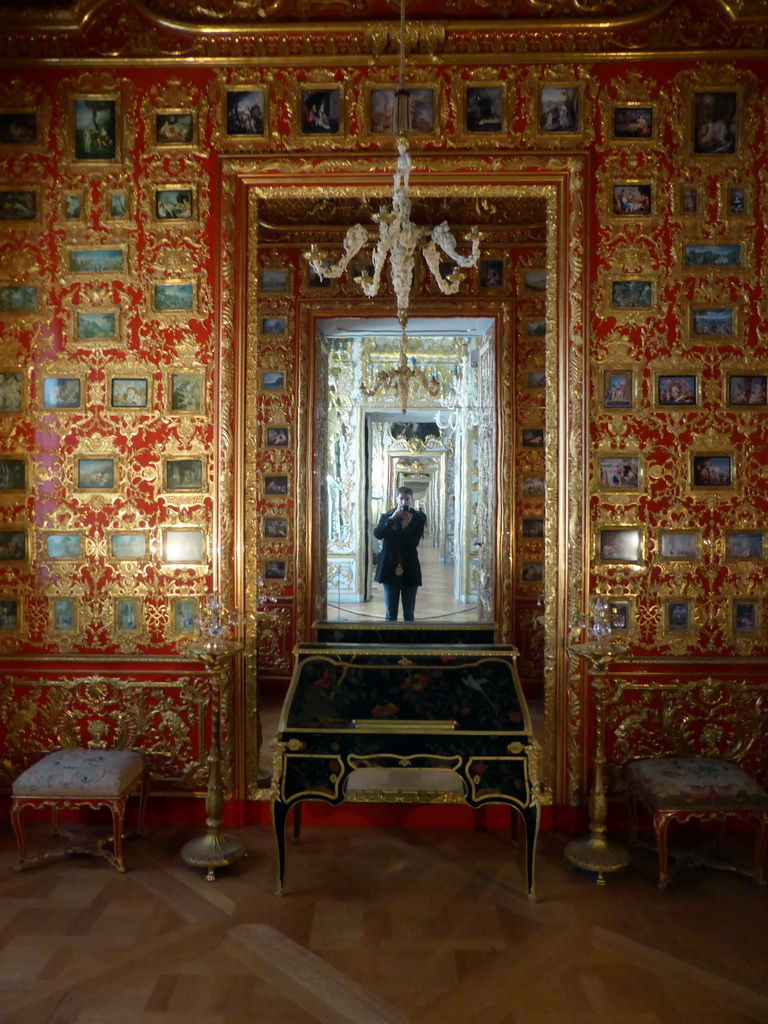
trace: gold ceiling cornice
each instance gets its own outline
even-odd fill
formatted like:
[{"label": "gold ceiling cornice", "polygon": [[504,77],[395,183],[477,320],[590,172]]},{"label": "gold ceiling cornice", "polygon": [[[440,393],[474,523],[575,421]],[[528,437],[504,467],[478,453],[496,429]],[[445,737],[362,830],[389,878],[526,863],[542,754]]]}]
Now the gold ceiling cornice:
[{"label": "gold ceiling cornice", "polygon": [[[24,4],[0,2],[3,31],[82,31],[104,11],[104,17],[114,25],[117,8],[130,8],[148,21],[173,31],[219,35],[237,30],[242,32],[285,31],[295,24],[305,30],[329,30],[335,27],[364,28],[372,16],[391,20],[398,12],[396,0],[348,0],[341,4],[327,0],[122,0],[73,0],[69,4],[58,0],[25,0]],[[609,30],[652,22],[673,8],[689,8],[678,0],[495,0],[416,0],[409,7],[409,20],[440,18],[455,27],[472,22],[479,27],[507,27],[513,22],[517,31],[554,31],[573,29]],[[719,10],[735,23],[768,22],[768,0],[711,0],[707,5]],[[696,13],[690,12],[691,21],[700,20],[702,2],[698,1]]]},{"label": "gold ceiling cornice", "polygon": [[[24,4],[0,2],[3,32],[0,36],[0,62],[7,63],[113,59],[124,63],[185,58],[213,64],[259,61],[296,66],[335,63],[358,67],[373,60],[384,63],[400,49],[395,0],[231,0],[27,0]],[[444,63],[488,61],[489,57],[534,63],[556,58],[582,62],[635,55],[733,59],[746,52],[757,58],[768,46],[768,0],[697,0],[695,11],[683,0],[410,0],[407,52]]]}]

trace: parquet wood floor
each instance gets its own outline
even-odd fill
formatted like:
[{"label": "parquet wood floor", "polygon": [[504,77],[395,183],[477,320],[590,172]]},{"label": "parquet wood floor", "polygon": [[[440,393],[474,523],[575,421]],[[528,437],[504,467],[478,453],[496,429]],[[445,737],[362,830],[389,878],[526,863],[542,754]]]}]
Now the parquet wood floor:
[{"label": "parquet wood floor", "polygon": [[538,904],[524,898],[522,866],[506,832],[471,830],[306,827],[298,844],[289,843],[285,896],[274,896],[274,850],[270,827],[241,828],[249,856],[210,883],[179,859],[181,845],[200,830],[153,826],[149,836],[126,843],[127,875],[120,875],[104,861],[83,857],[54,862],[20,873],[14,872],[15,848],[7,821],[0,824],[0,1023],[5,1024],[606,1024],[751,1024],[768,1021],[767,927],[768,891],[739,875],[692,869],[664,893],[656,890],[654,857],[640,851],[629,869],[599,889],[589,875],[567,870],[562,853],[566,838],[549,832],[541,836],[537,868]]}]

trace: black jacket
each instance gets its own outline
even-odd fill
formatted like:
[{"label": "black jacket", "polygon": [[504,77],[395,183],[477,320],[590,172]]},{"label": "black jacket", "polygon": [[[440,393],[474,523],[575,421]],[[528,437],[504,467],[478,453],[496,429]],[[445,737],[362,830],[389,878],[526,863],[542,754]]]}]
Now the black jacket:
[{"label": "black jacket", "polygon": [[[392,508],[381,516],[373,532],[375,537],[383,543],[377,560],[374,579],[378,582],[389,584],[399,581],[402,586],[419,586],[423,583],[417,549],[426,525],[426,514],[415,508],[410,508],[413,518],[410,525],[404,531],[401,520],[389,520],[396,508]],[[404,570],[401,576],[396,575],[396,569],[399,563]]]}]

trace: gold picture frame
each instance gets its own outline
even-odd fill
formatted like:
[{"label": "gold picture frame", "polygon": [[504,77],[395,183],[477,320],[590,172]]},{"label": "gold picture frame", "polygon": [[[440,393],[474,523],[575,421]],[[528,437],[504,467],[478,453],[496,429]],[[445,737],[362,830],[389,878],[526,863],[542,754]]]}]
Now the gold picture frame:
[{"label": "gold picture frame", "polygon": [[22,415],[27,412],[28,402],[28,381],[26,371],[18,366],[0,366],[0,417]]},{"label": "gold picture frame", "polygon": [[235,150],[243,151],[269,147],[270,131],[270,85],[256,80],[252,79],[241,82],[230,82],[222,83],[220,126],[216,142],[218,148],[230,151]]},{"label": "gold picture frame", "polygon": [[80,244],[67,246],[64,272],[67,277],[74,279],[93,279],[98,278],[112,280],[126,279],[129,263],[129,245],[125,242],[113,242],[102,244]]},{"label": "gold picture frame", "polygon": [[26,632],[24,597],[15,593],[2,592],[0,596],[0,643],[4,637],[14,637],[22,635]]},{"label": "gold picture frame", "polygon": [[111,372],[107,375],[106,398],[107,409],[111,412],[121,414],[139,414],[151,412],[154,408],[153,377],[149,371],[135,366],[122,365],[119,372]]},{"label": "gold picture frame", "polygon": [[118,305],[103,307],[86,305],[71,309],[69,337],[75,346],[87,348],[122,347],[122,307]]},{"label": "gold picture frame", "polygon": [[207,456],[200,453],[179,452],[163,458],[161,464],[161,490],[164,495],[174,497],[188,497],[192,495],[198,496],[208,493],[209,489]]},{"label": "gold picture frame", "polygon": [[639,367],[631,365],[600,367],[598,381],[599,393],[599,405],[604,411],[619,412],[630,412],[637,407],[640,371]]},{"label": "gold picture frame", "polygon": [[69,637],[79,634],[81,626],[80,603],[80,597],[68,595],[51,595],[48,599],[49,613],[48,618],[50,634],[54,636]]},{"label": "gold picture frame", "polygon": [[109,188],[104,191],[102,208],[104,221],[111,227],[126,226],[134,223],[132,191],[126,186],[118,188]]},{"label": "gold picture frame", "polygon": [[151,195],[150,222],[153,228],[163,230],[193,228],[199,226],[200,214],[199,189],[192,182],[155,184]]},{"label": "gold picture frame", "polygon": [[106,530],[106,558],[108,562],[128,562],[145,563],[150,560],[150,535],[148,530],[116,529]]},{"label": "gold picture frame", "polygon": [[0,281],[0,321],[42,320],[48,316],[44,301],[44,294],[41,286],[24,282],[5,279]]},{"label": "gold picture frame", "polygon": [[676,562],[694,563],[702,561],[702,538],[701,531],[697,529],[662,528],[658,531],[656,555],[659,561],[669,563]]},{"label": "gold picture frame", "polygon": [[208,545],[209,541],[207,532],[200,527],[162,527],[162,561],[167,566],[197,566],[206,565],[209,561]]},{"label": "gold picture frame", "polygon": [[43,222],[43,200],[41,186],[20,182],[12,185],[5,183],[0,186],[0,230],[30,227],[38,229]]},{"label": "gold picture frame", "polygon": [[641,566],[645,561],[645,533],[644,528],[636,524],[623,524],[625,525],[598,526],[594,535],[594,559],[597,564],[614,564],[632,566]]},{"label": "gold picture frame", "polygon": [[0,452],[0,500],[5,496],[14,499],[21,495],[31,493],[31,481],[29,457],[26,453],[8,452]]},{"label": "gold picture frame", "polygon": [[166,412],[175,416],[204,416],[206,412],[207,386],[207,374],[205,368],[196,369],[181,366],[168,368],[165,372],[164,386],[165,404]]},{"label": "gold picture frame", "polygon": [[172,596],[168,600],[168,619],[167,632],[170,637],[189,640],[197,634],[198,630],[197,624],[200,613],[200,597],[193,595]]},{"label": "gold picture frame", "polygon": [[154,118],[153,120],[154,130],[152,134],[151,148],[160,151],[194,150],[198,145],[198,111],[194,108],[164,106],[153,109]]},{"label": "gold picture frame", "polygon": [[736,494],[738,484],[737,465],[736,451],[721,450],[719,451],[698,451],[689,453],[689,490],[693,492],[719,494]]},{"label": "gold picture frame", "polygon": [[85,370],[74,370],[68,366],[51,366],[39,377],[39,404],[41,409],[48,413],[65,414],[80,414],[87,408],[87,382]]},{"label": "gold picture frame", "polygon": [[120,468],[120,457],[116,453],[108,455],[98,454],[89,454],[81,452],[73,457],[73,481],[75,490],[81,493],[114,493],[119,490]]},{"label": "gold picture frame", "polygon": [[10,524],[0,527],[0,565],[7,567],[26,564],[31,557],[31,542],[30,527],[23,524]]},{"label": "gold picture frame", "polygon": [[741,336],[743,305],[739,302],[714,300],[710,302],[701,300],[689,302],[681,318],[683,329],[683,339],[686,344],[708,344],[720,342],[736,343]]},{"label": "gold picture frame", "polygon": [[123,152],[122,98],[119,91],[109,91],[104,93],[79,93],[69,96],[69,149],[68,160],[73,167],[87,172],[107,168],[112,169],[122,164]]},{"label": "gold picture frame", "polygon": [[625,451],[599,451],[593,455],[595,490],[605,494],[640,494],[645,488],[645,460],[638,450],[627,450]]},{"label": "gold picture frame", "polygon": [[197,282],[191,278],[154,279],[150,284],[149,303],[149,312],[152,317],[162,320],[175,321],[181,318],[197,315],[199,296]]},{"label": "gold picture frame", "polygon": [[43,530],[39,532],[40,546],[39,556],[42,562],[57,563],[82,563],[86,557],[85,530]]},{"label": "gold picture frame", "polygon": [[648,99],[619,99],[604,104],[603,125],[603,138],[606,143],[619,146],[647,147],[657,145],[660,137],[660,114],[658,102]]},{"label": "gold picture frame", "polygon": [[694,616],[695,608],[693,599],[682,596],[668,596],[662,600],[662,632],[668,636],[684,636],[692,634],[694,630]]},{"label": "gold picture frame", "polygon": [[140,636],[144,631],[144,601],[142,597],[121,595],[113,598],[113,625],[116,633],[133,636]]},{"label": "gold picture frame", "polygon": [[731,602],[730,627],[732,636],[736,638],[747,637],[751,639],[757,639],[762,632],[762,609],[760,599],[752,596],[732,597]]}]

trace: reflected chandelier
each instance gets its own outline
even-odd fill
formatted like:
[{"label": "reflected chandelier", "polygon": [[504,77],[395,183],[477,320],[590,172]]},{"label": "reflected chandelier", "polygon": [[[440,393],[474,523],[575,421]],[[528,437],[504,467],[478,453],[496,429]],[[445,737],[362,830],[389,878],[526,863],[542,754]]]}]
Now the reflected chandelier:
[{"label": "reflected chandelier", "polygon": [[[354,278],[368,298],[378,295],[383,269],[389,256],[390,276],[396,297],[397,317],[401,330],[399,369],[383,372],[376,378],[389,377],[389,386],[397,389],[401,396],[404,413],[407,400],[409,379],[424,372],[408,367],[406,350],[408,311],[416,254],[420,250],[443,295],[451,295],[457,293],[462,277],[459,268],[475,267],[479,258],[480,231],[475,225],[463,239],[472,243],[471,255],[461,256],[456,249],[456,242],[446,221],[434,228],[420,227],[411,222],[411,200],[409,192],[411,161],[407,139],[407,129],[409,121],[409,93],[405,86],[405,0],[400,1],[400,55],[399,84],[394,96],[393,127],[396,136],[398,156],[394,178],[391,213],[383,205],[372,219],[378,226],[378,239],[372,253],[373,276],[365,269]],[[348,228],[343,243],[343,255],[335,264],[313,244],[305,257],[316,274],[323,279],[340,278],[349,264],[372,237],[366,228],[358,224]],[[456,265],[449,274],[444,275],[441,269],[439,249]],[[372,391],[364,390],[364,394],[371,394],[388,383],[383,379]]]}]

